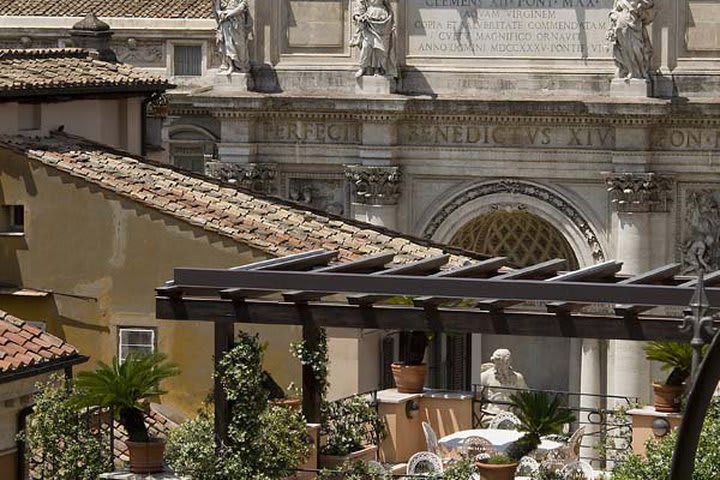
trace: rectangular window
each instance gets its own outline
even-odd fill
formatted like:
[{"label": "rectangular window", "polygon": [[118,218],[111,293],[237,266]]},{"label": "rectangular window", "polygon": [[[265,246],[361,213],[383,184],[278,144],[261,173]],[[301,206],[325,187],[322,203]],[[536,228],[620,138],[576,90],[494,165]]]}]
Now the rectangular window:
[{"label": "rectangular window", "polygon": [[41,129],[41,104],[21,104],[18,105],[18,129],[21,131],[29,131]]},{"label": "rectangular window", "polygon": [[171,149],[172,155],[172,160],[174,165],[182,169],[202,174],[205,170],[206,146],[202,144],[193,144],[191,145],[172,145]]},{"label": "rectangular window", "polygon": [[175,76],[202,76],[202,64],[203,58],[202,51],[202,47],[198,45],[194,46],[180,46],[176,45],[173,47],[174,53],[174,58],[173,71]]},{"label": "rectangular window", "polygon": [[129,354],[133,352],[142,353],[154,353],[156,347],[155,330],[150,328],[119,328],[119,348],[118,355],[121,362],[125,360]]},{"label": "rectangular window", "polygon": [[2,206],[2,210],[0,229],[0,233],[23,233],[25,229],[25,213],[23,205],[7,205]]}]

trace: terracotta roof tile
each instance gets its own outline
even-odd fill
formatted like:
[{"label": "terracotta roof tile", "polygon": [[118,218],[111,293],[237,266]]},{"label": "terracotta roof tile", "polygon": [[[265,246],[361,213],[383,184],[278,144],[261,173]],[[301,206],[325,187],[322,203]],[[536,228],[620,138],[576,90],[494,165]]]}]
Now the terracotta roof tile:
[{"label": "terracotta roof tile", "polygon": [[[133,200],[183,221],[220,235],[225,236],[276,257],[318,249],[337,249],[344,260],[391,251],[396,251],[396,262],[403,263],[441,254],[447,247],[360,222],[333,217],[309,210],[304,206],[271,197],[263,197],[236,188],[222,188],[211,179],[199,179],[171,168],[141,161],[124,153],[75,137],[58,134],[46,139],[31,139],[23,137],[0,137],[0,145],[22,153],[29,158]],[[450,264],[459,265],[481,256],[450,249],[453,253]],[[219,193],[211,197],[207,192]]]},{"label": "terracotta roof tile", "polygon": [[13,373],[21,370],[45,366],[53,362],[79,356],[77,349],[71,345],[3,311],[0,311],[0,378],[5,374]]},{"label": "terracotta roof tile", "polygon": [[170,88],[167,80],[144,72],[129,65],[94,60],[88,50],[69,48],[59,49],[30,49],[0,50],[0,97],[13,97],[43,94],[60,91],[66,94],[79,93],[101,89],[105,93],[128,91],[160,91]]},{"label": "terracotta roof tile", "polygon": [[81,17],[91,12],[100,17],[196,18],[212,18],[212,0],[206,0],[115,0],[111,1],[103,0],[0,0],[0,15],[9,16],[18,16]]}]

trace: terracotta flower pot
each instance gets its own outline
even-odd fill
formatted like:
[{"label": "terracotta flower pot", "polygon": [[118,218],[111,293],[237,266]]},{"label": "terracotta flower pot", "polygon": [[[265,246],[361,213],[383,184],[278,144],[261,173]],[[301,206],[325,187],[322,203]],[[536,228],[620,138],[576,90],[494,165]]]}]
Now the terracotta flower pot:
[{"label": "terracotta flower pot", "polygon": [[290,408],[299,409],[302,407],[302,399],[298,398],[287,398],[285,399],[281,399],[269,400],[269,403],[273,405],[282,406]]},{"label": "terracotta flower pot", "polygon": [[164,454],[166,442],[162,439],[154,439],[149,442],[140,442],[126,441],[129,451],[130,464],[129,468],[132,473],[158,473],[164,471]]},{"label": "terracotta flower pot", "polygon": [[330,469],[338,469],[348,460],[355,462],[358,461],[368,461],[377,460],[377,454],[378,446],[370,445],[359,451],[353,452],[346,456],[324,455],[323,454],[319,455],[319,461],[320,467]]},{"label": "terracotta flower pot", "polygon": [[396,362],[391,365],[391,367],[394,379],[398,392],[403,393],[422,393],[424,389],[425,380],[427,373],[427,364],[415,365],[406,365],[402,363]]},{"label": "terracotta flower pot", "polygon": [[673,413],[680,412],[680,408],[681,398],[684,392],[684,386],[668,385],[664,384],[654,383],[653,388],[655,396],[655,408],[657,412]]},{"label": "terracotta flower pot", "polygon": [[513,480],[519,463],[505,464],[490,464],[478,462],[475,465],[480,474],[480,478],[483,480]]}]

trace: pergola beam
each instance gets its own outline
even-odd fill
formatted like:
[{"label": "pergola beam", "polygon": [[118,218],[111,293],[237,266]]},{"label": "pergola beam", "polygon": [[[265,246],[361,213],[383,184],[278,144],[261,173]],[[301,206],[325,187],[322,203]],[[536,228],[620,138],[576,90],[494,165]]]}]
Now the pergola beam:
[{"label": "pergola beam", "polygon": [[240,302],[212,299],[173,299],[165,297],[156,297],[156,314],[159,319],[191,321],[212,321],[275,325],[305,325],[301,311],[312,311],[313,324],[318,327],[354,328],[393,330],[420,330],[437,332],[468,333],[575,338],[618,339],[645,341],[689,340],[689,336],[679,331],[681,319],[649,318],[628,319],[599,315],[555,315],[543,312],[526,312],[506,311],[500,314],[473,309],[438,308],[429,310],[410,306],[383,305],[359,306],[336,303],[311,303],[299,310],[297,304],[286,302],[251,300]]},{"label": "pergola beam", "polygon": [[[212,269],[175,268],[175,285],[196,285],[205,287],[266,289],[271,291],[300,290],[343,293],[348,292],[372,294],[382,296],[414,296],[431,295],[450,298],[491,298],[524,301],[558,302],[649,305],[654,306],[687,306],[694,293],[694,289],[681,286],[609,284],[585,282],[561,282],[553,283],[540,280],[512,280],[421,277],[394,275],[385,276],[341,273],[233,271]],[[720,305],[720,289],[712,288],[706,291],[711,305]]]}]

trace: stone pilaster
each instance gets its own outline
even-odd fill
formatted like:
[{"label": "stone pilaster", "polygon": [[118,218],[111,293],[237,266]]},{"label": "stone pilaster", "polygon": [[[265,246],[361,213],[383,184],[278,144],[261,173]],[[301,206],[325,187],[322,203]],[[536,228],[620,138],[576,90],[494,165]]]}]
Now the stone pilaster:
[{"label": "stone pilaster", "polygon": [[[605,174],[605,178],[612,201],[613,210],[613,235],[615,236],[616,258],[623,262],[623,273],[634,275],[650,270],[669,262],[671,253],[668,247],[671,209],[674,189],[674,180],[671,176],[649,172],[614,172]],[[645,358],[642,342],[616,340],[608,343],[608,393],[622,396],[637,397],[642,404],[651,401],[651,365]]]},{"label": "stone pilaster", "polygon": [[233,184],[257,193],[268,194],[274,194],[276,191],[276,176],[277,168],[275,163],[244,163],[222,162],[206,162],[206,176]]},{"label": "stone pilaster", "polygon": [[352,214],[355,219],[394,229],[397,225],[397,206],[401,191],[401,170],[399,166],[346,165],[345,175],[350,184],[352,207]]}]

